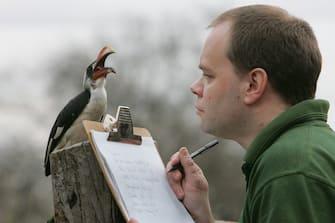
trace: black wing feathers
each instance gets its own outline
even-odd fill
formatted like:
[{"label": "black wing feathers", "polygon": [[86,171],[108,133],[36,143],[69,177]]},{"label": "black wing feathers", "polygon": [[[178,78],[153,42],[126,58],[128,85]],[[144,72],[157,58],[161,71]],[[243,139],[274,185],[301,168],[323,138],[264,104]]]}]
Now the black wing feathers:
[{"label": "black wing feathers", "polygon": [[[67,105],[63,108],[57,117],[55,122],[52,128],[50,133],[46,150],[45,159],[44,161],[45,165],[45,174],[46,176],[50,175],[50,169],[49,156],[58,144],[61,139],[66,131],[67,131],[84,109],[88,103],[90,98],[90,94],[89,90],[85,90],[69,101]],[[63,129],[60,135],[60,136],[55,139],[54,138],[58,127],[63,127]],[[51,140],[53,141],[48,152],[48,147]]]}]

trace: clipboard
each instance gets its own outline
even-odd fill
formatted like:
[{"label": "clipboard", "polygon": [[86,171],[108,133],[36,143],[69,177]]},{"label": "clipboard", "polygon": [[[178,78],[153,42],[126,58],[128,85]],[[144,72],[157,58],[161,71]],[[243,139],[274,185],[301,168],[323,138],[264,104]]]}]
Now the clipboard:
[{"label": "clipboard", "polygon": [[[88,120],[83,120],[82,124],[83,124],[85,131],[87,135],[92,148],[97,161],[100,168],[102,172],[106,182],[109,188],[112,193],[113,197],[119,208],[122,215],[126,221],[129,220],[129,217],[121,202],[118,198],[119,194],[108,179],[109,179],[108,173],[106,172],[104,162],[101,158],[101,157],[93,141],[91,133],[91,129],[100,132],[106,132],[104,129],[103,125],[101,122],[97,122]],[[133,130],[134,134],[145,137],[151,137],[151,135],[149,131],[145,128],[133,127]]]},{"label": "clipboard", "polygon": [[157,148],[156,143],[152,138],[150,132],[144,128],[133,127],[129,109],[130,108],[122,106],[124,110],[119,109],[126,119],[122,120],[124,117],[116,120],[121,123],[112,122],[112,130],[108,129],[109,134],[106,132],[103,124],[98,122],[84,120],[83,125],[93,150],[96,159],[114,199],[124,219],[128,221],[130,217],[134,217],[141,222],[155,223],[156,222],[169,223],[174,222],[195,223],[183,204],[178,200],[168,182],[165,167]]}]

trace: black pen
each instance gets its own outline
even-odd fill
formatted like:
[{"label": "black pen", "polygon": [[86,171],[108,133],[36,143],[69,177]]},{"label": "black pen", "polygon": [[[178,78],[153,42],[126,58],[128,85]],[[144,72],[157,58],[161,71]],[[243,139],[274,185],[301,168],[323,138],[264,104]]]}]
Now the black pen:
[{"label": "black pen", "polygon": [[[197,150],[190,154],[190,156],[192,159],[208,150],[218,144],[220,142],[216,139],[203,146]],[[181,163],[178,163],[174,165],[166,172],[170,172],[178,169],[180,170],[184,168],[182,167]]]}]

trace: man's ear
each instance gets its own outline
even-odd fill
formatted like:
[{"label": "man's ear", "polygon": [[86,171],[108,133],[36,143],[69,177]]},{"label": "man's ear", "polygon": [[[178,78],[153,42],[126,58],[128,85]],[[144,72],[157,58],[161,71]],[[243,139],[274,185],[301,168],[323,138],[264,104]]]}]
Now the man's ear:
[{"label": "man's ear", "polygon": [[244,77],[242,78],[245,78],[245,83],[246,83],[244,91],[244,103],[248,105],[253,104],[260,100],[264,94],[266,90],[267,84],[268,86],[268,77],[267,73],[264,69],[260,68],[254,68]]}]

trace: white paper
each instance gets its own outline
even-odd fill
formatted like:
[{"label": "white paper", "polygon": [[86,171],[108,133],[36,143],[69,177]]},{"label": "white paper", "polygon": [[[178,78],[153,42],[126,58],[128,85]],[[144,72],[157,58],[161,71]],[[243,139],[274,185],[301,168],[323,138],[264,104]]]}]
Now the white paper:
[{"label": "white paper", "polygon": [[125,209],[127,210],[129,217],[135,218],[141,223],[193,223],[193,220],[183,205],[176,197],[168,183],[164,166],[162,161],[151,137],[142,137],[142,145],[136,145],[107,141],[108,133],[91,130],[92,138],[104,162],[111,181],[115,188],[120,194],[119,199],[123,201]]}]

